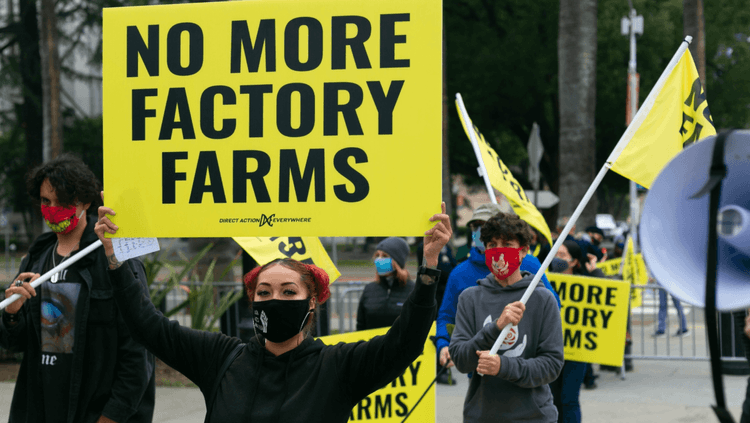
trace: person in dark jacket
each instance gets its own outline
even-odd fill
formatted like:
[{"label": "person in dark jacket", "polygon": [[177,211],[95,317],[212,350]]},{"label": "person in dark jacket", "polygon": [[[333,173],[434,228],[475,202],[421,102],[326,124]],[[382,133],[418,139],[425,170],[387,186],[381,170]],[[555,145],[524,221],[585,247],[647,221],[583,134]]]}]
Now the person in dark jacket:
[{"label": "person in dark jacket", "polygon": [[[579,398],[580,394],[580,388],[586,376],[587,368],[591,368],[589,363],[565,360],[562,371],[557,379],[550,385],[558,412],[558,423],[580,423],[582,418]],[[573,275],[596,277],[604,277],[602,270],[596,267],[596,257],[592,254],[586,254],[576,240],[565,240],[558,250],[556,257],[568,262],[568,267],[560,272]],[[591,383],[599,376],[594,375],[592,370]]]},{"label": "person in dark jacket", "polygon": [[[386,334],[367,341],[327,345],[306,335],[318,306],[328,298],[328,276],[319,268],[289,259],[271,262],[248,273],[244,278],[248,295],[252,302],[256,336],[243,346],[240,340],[220,333],[194,330],[170,321],[157,311],[149,300],[148,292],[135,280],[129,266],[121,266],[114,257],[110,239],[104,237],[105,232],[115,234],[118,228],[106,217],[115,213],[110,209],[101,206],[96,230],[108,257],[112,257],[110,274],[115,287],[115,298],[135,338],[158,357],[194,382],[205,395],[208,410],[207,421],[220,422],[251,421],[255,423],[278,422],[290,423],[347,422],[353,407],[369,394],[391,382],[405,370],[421,353],[435,315],[435,283],[440,274],[437,265],[439,252],[451,237],[450,221],[443,204],[441,214],[434,215],[429,219],[437,224],[425,233],[424,257],[427,268],[420,268],[414,290],[402,308],[401,315]],[[218,372],[239,345],[240,352],[223,373]]]},{"label": "person in dark jacket", "polygon": [[376,281],[370,283],[366,286],[360,299],[357,314],[357,331],[391,326],[399,315],[406,300],[416,284],[410,278],[406,263],[409,253],[409,246],[403,238],[395,237],[389,237],[377,244],[374,260],[376,271]]},{"label": "person in dark jacket", "polygon": [[[22,294],[22,298],[4,308],[0,325],[0,347],[24,353],[10,408],[10,422],[152,422],[155,392],[153,356],[133,340],[115,304],[104,251],[98,248],[35,289],[29,283],[97,240],[94,228],[96,216],[87,215],[87,211],[96,211],[100,202],[100,184],[87,166],[74,156],[62,155],[32,171],[28,180],[29,196],[41,203],[42,213],[52,232],[43,234],[34,241],[21,263],[20,272],[4,295]],[[134,283],[146,290],[145,271],[140,261],[128,260],[124,266],[133,274]]]}]

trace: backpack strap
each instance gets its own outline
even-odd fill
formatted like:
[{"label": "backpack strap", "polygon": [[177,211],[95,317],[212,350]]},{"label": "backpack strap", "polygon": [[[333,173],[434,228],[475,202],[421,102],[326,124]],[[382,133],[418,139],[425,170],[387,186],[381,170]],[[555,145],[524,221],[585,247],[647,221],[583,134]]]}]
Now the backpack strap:
[{"label": "backpack strap", "polygon": [[237,357],[246,344],[240,342],[230,353],[223,363],[222,366],[217,374],[214,385],[208,396],[207,409],[206,416],[204,422],[207,423],[209,422],[209,416],[211,415],[215,399],[219,386],[219,384],[222,379],[228,368],[233,362]]}]

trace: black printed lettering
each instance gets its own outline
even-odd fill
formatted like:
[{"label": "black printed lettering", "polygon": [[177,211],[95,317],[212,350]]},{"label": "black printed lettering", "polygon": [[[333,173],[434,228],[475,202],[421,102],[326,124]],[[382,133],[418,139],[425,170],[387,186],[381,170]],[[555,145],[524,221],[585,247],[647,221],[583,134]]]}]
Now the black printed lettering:
[{"label": "black printed lettering", "polygon": [[[246,151],[233,151],[233,203],[247,203],[247,180],[251,181],[253,191],[255,195],[256,202],[261,203],[266,203],[271,202],[270,196],[264,178],[270,172],[271,164],[270,157],[265,152],[253,150]],[[247,163],[248,159],[254,159],[257,163],[257,167],[255,171],[249,173]]]},{"label": "black printed lettering", "polygon": [[[360,16],[334,16],[332,19],[331,32],[332,36],[331,45],[331,65],[333,70],[346,68],[346,50],[347,46],[351,49],[352,55],[357,69],[368,69],[372,67],[363,42],[368,40],[371,34],[371,24],[367,18]],[[356,28],[356,34],[351,38],[346,38],[347,25],[354,25]]]},{"label": "black printed lettering", "polygon": [[185,160],[188,158],[188,154],[185,150],[181,152],[162,152],[162,204],[175,204],[176,198],[176,181],[186,181],[186,173],[182,172],[176,172],[176,160]]},{"label": "black printed lettering", "polygon": [[158,92],[157,89],[134,89],[132,92],[132,141],[140,141],[145,140],[145,122],[146,118],[156,117],[156,109],[146,109],[146,97],[152,97],[157,96]]},{"label": "black printed lettering", "polygon": [[252,42],[247,25],[247,21],[233,21],[231,33],[230,73],[241,73],[241,57],[244,52],[248,72],[253,73],[258,72],[261,56],[265,48],[266,67],[265,68],[266,72],[274,72],[276,69],[276,52],[275,19],[262,19],[259,24],[258,30],[255,39],[255,43]]},{"label": "black printed lettering", "polygon": [[138,57],[140,57],[149,76],[159,76],[159,25],[148,25],[148,43],[145,42],[136,26],[128,26],[126,30],[126,73],[127,77],[139,77]]},{"label": "black printed lettering", "polygon": [[[196,74],[202,68],[204,47],[203,44],[203,33],[201,28],[197,24],[187,22],[174,25],[169,31],[167,35],[167,66],[172,74],[179,76],[187,76]],[[181,60],[182,38],[182,32],[187,32],[189,41],[188,65],[183,66]]]},{"label": "black printed lettering", "polygon": [[[226,203],[226,198],[222,182],[221,175],[216,153],[215,151],[201,151],[199,155],[189,201],[190,204],[198,204],[202,202],[204,193],[211,193],[213,197],[213,202],[217,204],[222,203]],[[210,183],[206,183],[206,176],[210,177]]]},{"label": "black printed lettering", "polygon": [[306,160],[304,174],[300,171],[300,168],[296,150],[288,149],[281,149],[280,154],[279,195],[279,202],[289,202],[290,190],[290,174],[298,202],[306,202],[308,197],[309,192],[313,177],[315,178],[314,193],[316,202],[325,202],[325,172],[324,149],[311,149]]}]

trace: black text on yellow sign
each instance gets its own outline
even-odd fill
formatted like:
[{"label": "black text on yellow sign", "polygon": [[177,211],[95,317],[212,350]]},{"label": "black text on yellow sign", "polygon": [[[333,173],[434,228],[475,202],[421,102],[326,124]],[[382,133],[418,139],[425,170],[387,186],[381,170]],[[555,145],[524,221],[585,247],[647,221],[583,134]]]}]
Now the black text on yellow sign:
[{"label": "black text on yellow sign", "polygon": [[[362,400],[352,409],[349,421],[376,421],[386,423],[400,423],[410,410],[415,409],[409,417],[416,422],[435,422],[435,388],[430,386],[436,375],[435,365],[436,351],[434,344],[427,338],[423,353],[405,369],[403,373],[388,384]],[[372,337],[385,334],[389,328],[376,329],[323,337],[319,338],[328,345],[334,345],[340,342],[354,342],[371,339]],[[417,401],[428,388],[430,389],[417,406]],[[434,323],[429,335],[434,336],[435,328]]]},{"label": "black text on yellow sign", "polygon": [[565,359],[571,360],[620,366],[623,359],[629,294],[629,285],[615,280],[548,273],[548,277],[562,304],[561,313]]},{"label": "black text on yellow sign", "polygon": [[[440,64],[440,8],[424,0],[407,4],[393,0],[376,3],[338,0],[314,0],[291,8],[273,2],[237,2],[109,9],[104,12],[105,182],[118,200],[118,224],[134,234],[198,236],[346,235],[362,228],[361,221],[335,219],[349,205],[373,208],[396,201],[410,210],[396,226],[368,225],[373,231],[405,234],[429,229],[428,214],[416,212],[429,198],[439,205],[440,182],[424,180],[418,193],[396,190],[406,180],[440,173],[439,124],[439,76],[432,71]],[[273,215],[287,225],[259,226],[263,216]],[[127,225],[119,223],[147,221],[152,225]],[[403,169],[398,176],[384,170]],[[247,215],[250,204],[257,213]],[[134,163],[141,172],[132,174]],[[421,157],[415,169],[413,158]]]},{"label": "black text on yellow sign", "polygon": [[[196,129],[206,138],[220,140],[234,136],[237,129],[237,119],[223,119],[217,128],[215,112],[217,101],[222,107],[237,108],[240,95],[247,97],[240,111],[248,115],[249,123],[244,135],[249,139],[264,137],[263,121],[265,98],[275,96],[276,134],[288,137],[305,137],[315,128],[315,90],[305,83],[289,83],[276,88],[271,84],[243,85],[236,87],[217,85],[206,87],[200,96],[199,111],[191,110],[185,87],[172,87],[161,97],[157,88],[132,89],[132,141],[146,141],[146,119],[157,119],[158,136],[149,136],[149,140],[171,140],[175,130],[181,131],[183,140],[196,139]],[[149,25],[146,38],[135,25],[127,27],[127,77],[138,78],[140,62],[150,77],[159,77],[162,55],[166,56],[167,69],[172,75],[189,76],[198,73],[204,65],[204,33],[196,23],[178,23],[168,29],[166,47],[160,50],[160,25]],[[255,38],[250,35],[247,21],[231,21],[229,68],[231,73],[257,73],[264,58],[266,72],[276,72],[277,57],[274,19],[260,20]],[[314,174],[314,201],[325,201],[325,149],[310,149],[306,163],[300,164],[295,149],[279,151],[279,189],[277,202],[289,202],[290,183],[294,184],[298,203],[307,201]],[[289,70],[311,72],[323,64],[323,26],[316,18],[294,18],[284,27],[283,62]],[[357,84],[346,82],[324,82],[323,87],[323,136],[339,136],[339,115],[343,116],[348,135],[364,135],[357,110],[362,104],[365,90]],[[357,69],[372,67],[364,42],[370,35],[372,23],[364,17],[333,16],[330,29],[331,69],[346,69],[346,51],[351,48]],[[272,202],[264,178],[270,173],[272,157],[260,150],[233,151],[233,191],[229,201],[236,203],[247,203],[247,181],[252,184],[256,202]],[[216,151],[200,151],[188,203],[202,203],[204,193],[212,194],[214,203],[227,203]],[[351,157],[357,164],[367,162],[367,153],[360,148],[352,147],[337,151],[333,158],[334,169],[354,185],[353,192],[349,192],[344,184],[333,187],[338,200],[349,202],[362,201],[370,191],[368,181],[348,163]],[[393,112],[404,82],[389,81],[387,89],[381,81],[367,81],[367,90],[378,112],[377,134],[381,135],[393,133]],[[409,22],[409,14],[386,14],[380,16],[380,68],[409,68],[409,59],[395,59],[395,44],[406,42],[406,36],[395,32],[395,22]],[[188,151],[162,152],[162,202],[167,205],[176,203],[175,184],[187,179],[185,172],[176,172],[176,160],[188,160]],[[355,25],[358,36],[346,38],[346,25]],[[308,33],[308,44],[302,47],[299,41],[302,31]],[[156,97],[157,107],[147,108],[147,99]],[[182,51],[187,49],[188,64],[181,63]],[[300,109],[293,110],[292,102],[295,97],[299,99]],[[255,169],[248,173],[248,160],[254,160]],[[294,128],[292,115],[295,110],[299,125]],[[301,56],[307,56],[306,62],[299,61]]]}]

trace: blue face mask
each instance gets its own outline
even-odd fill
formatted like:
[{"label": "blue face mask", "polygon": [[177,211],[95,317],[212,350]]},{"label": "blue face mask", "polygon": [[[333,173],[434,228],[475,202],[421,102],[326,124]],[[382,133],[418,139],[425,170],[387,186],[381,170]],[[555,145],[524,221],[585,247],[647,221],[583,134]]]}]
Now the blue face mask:
[{"label": "blue face mask", "polygon": [[378,275],[386,275],[390,273],[394,270],[392,262],[392,258],[375,258],[374,261]]},{"label": "blue face mask", "polygon": [[480,239],[481,233],[481,227],[480,227],[474,231],[472,231],[472,239],[476,248],[481,252],[484,252],[485,248],[484,244],[483,243]]}]

